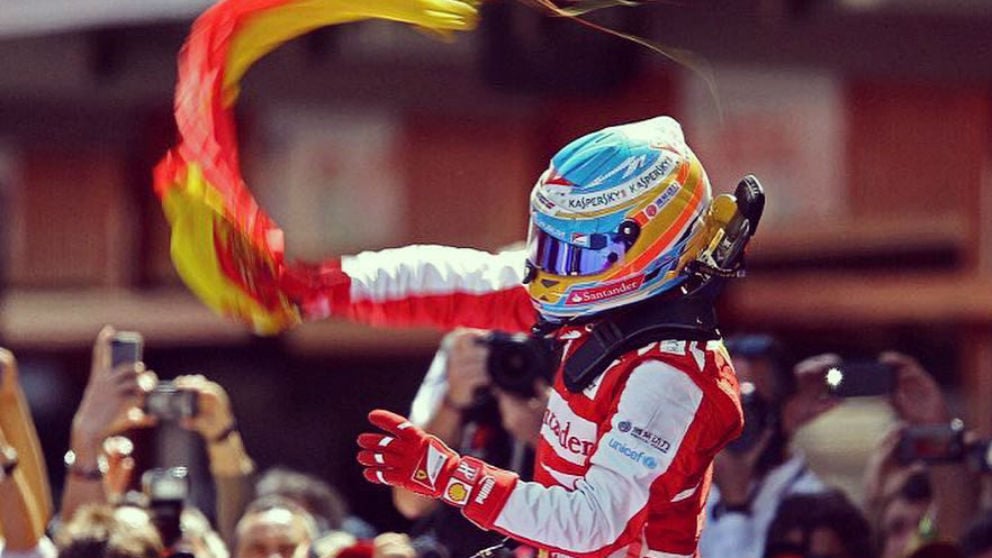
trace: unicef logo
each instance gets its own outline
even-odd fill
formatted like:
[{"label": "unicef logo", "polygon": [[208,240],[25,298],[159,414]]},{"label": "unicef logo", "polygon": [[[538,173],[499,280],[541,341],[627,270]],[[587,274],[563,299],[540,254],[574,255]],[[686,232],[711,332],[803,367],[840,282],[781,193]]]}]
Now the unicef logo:
[{"label": "unicef logo", "polygon": [[649,456],[645,456],[642,460],[642,464],[649,469],[655,469],[658,464],[657,460],[654,458]]},{"label": "unicef logo", "polygon": [[618,429],[622,432],[629,432],[631,429],[631,423],[628,421],[621,421],[618,425]]}]

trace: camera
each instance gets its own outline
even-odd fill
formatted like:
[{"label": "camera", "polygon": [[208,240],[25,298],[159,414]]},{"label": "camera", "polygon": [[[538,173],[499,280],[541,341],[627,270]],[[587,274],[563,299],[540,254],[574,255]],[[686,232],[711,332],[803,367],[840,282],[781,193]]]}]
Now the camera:
[{"label": "camera", "polygon": [[507,392],[525,398],[535,397],[534,386],[535,380],[542,379],[550,382],[554,372],[552,350],[548,341],[521,333],[513,334],[493,330],[480,341],[489,347],[489,353],[486,365],[490,378],[495,386]]},{"label": "camera", "polygon": [[828,370],[824,378],[826,387],[830,395],[843,398],[854,397],[882,396],[891,393],[896,384],[896,377],[895,370],[892,366],[876,361],[846,361]]},{"label": "camera", "polygon": [[172,548],[182,539],[181,516],[184,505],[189,493],[188,470],[184,467],[174,467],[166,469],[152,469],[145,472],[142,476],[142,489],[148,501],[148,510],[153,524],[158,531],[166,548]]},{"label": "camera", "polygon": [[740,435],[726,446],[727,450],[738,454],[747,452],[757,444],[764,432],[775,424],[775,416],[771,405],[756,390],[754,384],[745,381],[740,384],[741,404],[744,420],[744,424]]},{"label": "camera", "polygon": [[174,421],[184,418],[196,417],[198,410],[198,394],[194,391],[179,388],[171,382],[165,381],[157,384],[153,390],[146,395],[144,407],[144,412],[161,420]]},{"label": "camera", "polygon": [[946,425],[931,425],[911,426],[904,429],[901,434],[896,450],[896,455],[899,462],[903,464],[909,464],[919,460],[927,463],[936,463],[957,462],[963,460],[968,452],[964,437],[964,424],[959,418]]}]

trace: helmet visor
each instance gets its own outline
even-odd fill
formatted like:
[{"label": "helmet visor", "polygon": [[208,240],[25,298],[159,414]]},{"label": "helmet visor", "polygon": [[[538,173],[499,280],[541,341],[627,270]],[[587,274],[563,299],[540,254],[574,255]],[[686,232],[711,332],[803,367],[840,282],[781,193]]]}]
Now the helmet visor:
[{"label": "helmet visor", "polygon": [[530,232],[528,246],[528,258],[531,264],[539,270],[553,275],[574,276],[594,275],[604,272],[616,263],[622,260],[627,248],[627,243],[620,234],[594,234],[585,236],[590,246],[582,246],[561,241],[532,224]]}]

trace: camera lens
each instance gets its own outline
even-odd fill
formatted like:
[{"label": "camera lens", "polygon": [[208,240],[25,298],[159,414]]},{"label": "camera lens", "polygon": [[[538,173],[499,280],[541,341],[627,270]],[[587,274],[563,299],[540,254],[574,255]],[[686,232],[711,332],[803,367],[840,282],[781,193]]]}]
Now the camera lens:
[{"label": "camera lens", "polygon": [[513,335],[502,332],[492,332],[484,341],[489,347],[489,354],[487,362],[487,370],[494,384],[500,389],[522,397],[529,398],[534,396],[534,382],[540,378],[550,379],[552,369],[550,350],[539,340],[522,334]]}]

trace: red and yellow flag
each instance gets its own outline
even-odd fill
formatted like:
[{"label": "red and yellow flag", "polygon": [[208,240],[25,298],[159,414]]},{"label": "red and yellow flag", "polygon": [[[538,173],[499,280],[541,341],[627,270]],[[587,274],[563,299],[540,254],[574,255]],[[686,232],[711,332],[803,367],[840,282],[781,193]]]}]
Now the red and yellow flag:
[{"label": "red and yellow flag", "polygon": [[175,114],[180,141],[155,168],[155,189],[171,227],[171,255],[178,273],[191,290],[215,311],[248,324],[257,334],[273,334],[301,322],[299,311],[279,280],[284,264],[283,232],[258,204],[241,176],[233,111],[242,77],[257,60],[291,39],[323,26],[375,18],[411,24],[441,33],[474,29],[478,16],[474,4],[459,0],[222,0],[198,17],[179,56],[178,80],[175,97]]}]

